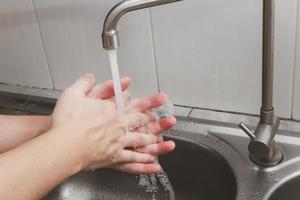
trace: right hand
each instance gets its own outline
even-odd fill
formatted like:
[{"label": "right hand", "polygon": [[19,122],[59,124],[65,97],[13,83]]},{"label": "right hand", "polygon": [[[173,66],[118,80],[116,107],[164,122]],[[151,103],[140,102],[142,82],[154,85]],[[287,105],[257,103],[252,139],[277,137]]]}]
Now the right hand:
[{"label": "right hand", "polygon": [[70,87],[63,92],[57,103],[52,116],[52,128],[62,129],[62,135],[61,139],[64,139],[66,144],[70,146],[74,149],[74,154],[77,154],[78,160],[82,169],[88,170],[105,167],[116,164],[125,163],[149,163],[154,161],[155,157],[151,154],[135,152],[128,149],[129,148],[143,147],[143,146],[160,142],[162,137],[141,133],[138,134],[134,133],[125,134],[125,127],[134,130],[139,127],[149,124],[158,120],[155,114],[150,112],[146,113],[136,112],[126,114],[119,118],[117,114],[116,105],[111,101],[88,98],[88,94],[95,85],[95,79],[93,75],[87,74],[79,79]]},{"label": "right hand", "polygon": [[[153,108],[157,108],[164,105],[168,102],[168,96],[162,93],[158,93],[140,98],[141,99],[132,99],[128,90],[131,82],[131,78],[125,77],[121,79],[121,87],[123,92],[123,96],[125,107],[126,112],[147,112]],[[161,170],[161,166],[156,163],[120,163],[109,167],[126,173],[137,174],[150,174],[157,173]],[[160,135],[171,128],[176,124],[176,118],[171,116],[148,124],[139,128],[135,130],[138,132],[156,135]],[[139,148],[135,148],[134,150],[141,153],[147,153],[156,156],[171,152],[175,149],[175,144],[172,140],[168,140],[159,143],[147,145],[143,147]],[[113,85],[113,82],[110,80],[96,86],[89,92],[88,96],[95,99],[108,100],[115,101],[115,97]]]}]

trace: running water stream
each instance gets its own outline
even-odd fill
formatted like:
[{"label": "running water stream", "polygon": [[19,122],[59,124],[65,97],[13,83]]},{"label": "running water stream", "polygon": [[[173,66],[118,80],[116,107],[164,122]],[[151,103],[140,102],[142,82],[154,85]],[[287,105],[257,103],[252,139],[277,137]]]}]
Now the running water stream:
[{"label": "running water stream", "polygon": [[[144,175],[140,175],[139,178],[139,186],[145,188],[147,192],[152,193],[152,200],[156,200],[155,194],[159,189],[159,187],[157,183],[158,180],[163,187],[164,185],[164,189],[166,193],[167,193],[170,200],[175,200],[175,193],[168,177],[167,173],[162,169],[158,174]],[[117,50],[109,50],[108,53],[109,61],[110,63],[113,82],[116,101],[119,116],[122,116],[125,112],[125,107],[123,98],[122,93],[118,63],[118,61]],[[169,109],[173,106],[167,105],[163,106],[162,105],[162,109],[159,108],[154,110],[160,116],[164,115],[165,112],[170,113]],[[156,159],[155,163],[159,164],[159,163],[158,159]]]},{"label": "running water stream", "polygon": [[119,116],[122,116],[125,112],[125,107],[123,98],[122,94],[122,90],[121,86],[119,69],[118,65],[118,61],[117,50],[108,50],[109,63],[110,63],[112,77],[114,89],[117,108]]}]

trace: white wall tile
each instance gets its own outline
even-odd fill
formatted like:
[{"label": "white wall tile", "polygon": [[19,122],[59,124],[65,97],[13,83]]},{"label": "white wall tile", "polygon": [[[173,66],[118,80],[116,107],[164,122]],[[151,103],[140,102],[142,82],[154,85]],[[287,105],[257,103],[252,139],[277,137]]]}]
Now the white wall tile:
[{"label": "white wall tile", "polygon": [[[300,65],[299,60],[298,58],[297,60],[296,71],[295,76],[295,80],[294,95],[294,99],[293,114],[293,118],[297,120],[300,120]],[[300,55],[299,51],[299,49],[296,54],[299,59]],[[298,44],[299,46],[299,41]]]},{"label": "white wall tile", "polygon": [[[159,71],[160,88],[170,94],[176,104],[187,105],[205,108],[238,112],[258,114],[261,100],[261,60],[262,52],[261,47],[262,33],[262,0],[256,0],[190,0],[163,7],[151,8],[157,62]],[[296,10],[296,0],[285,1],[278,0],[276,7],[276,19],[275,86],[275,102],[276,114],[282,117],[291,117],[292,87]]]},{"label": "white wall tile", "polygon": [[[88,1],[82,0],[34,0],[34,6],[36,7],[38,19],[40,26],[51,70],[53,74],[54,84],[56,89],[63,89],[85,72],[92,72],[96,74],[99,81],[110,79],[110,70],[106,53],[102,48],[101,38],[102,26],[104,19],[111,7],[119,1],[115,0],[110,1],[92,0]],[[136,95],[143,95],[152,92],[157,91],[157,85],[150,26],[149,14],[149,10],[145,10],[127,14],[119,23],[119,29],[121,41],[121,46],[119,50],[119,62],[121,74],[133,77],[132,91]]]},{"label": "white wall tile", "polygon": [[287,1],[283,0],[276,0],[275,33],[275,67],[274,98],[274,102],[276,110],[280,117],[291,118],[292,114],[293,90],[293,79],[294,75],[295,55],[296,42],[297,22],[297,5],[298,0],[291,0]]},{"label": "white wall tile", "polygon": [[[297,27],[296,53],[295,54],[295,66],[294,85],[294,91],[293,108],[293,118],[297,120],[300,120],[300,16],[298,13]],[[298,4],[298,12],[300,11],[300,4]]]},{"label": "white wall tile", "polygon": [[46,88],[52,88],[51,79],[44,52],[42,42],[36,20],[31,0],[1,0],[0,3],[0,82],[1,82]]}]

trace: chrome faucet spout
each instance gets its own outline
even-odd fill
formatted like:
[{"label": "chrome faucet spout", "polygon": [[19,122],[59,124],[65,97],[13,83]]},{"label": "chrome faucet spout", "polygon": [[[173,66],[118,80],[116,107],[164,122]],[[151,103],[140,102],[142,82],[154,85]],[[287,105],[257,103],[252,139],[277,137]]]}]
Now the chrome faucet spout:
[{"label": "chrome faucet spout", "polygon": [[113,7],[107,16],[104,23],[102,36],[103,48],[107,50],[111,50],[116,49],[119,47],[120,43],[117,29],[117,25],[120,18],[125,14],[132,11],[161,5],[175,2],[182,1],[183,0],[124,0]]},{"label": "chrome faucet spout", "polygon": [[[241,123],[240,126],[243,131],[249,136],[250,140],[249,146],[248,146],[250,157],[256,164],[263,166],[271,166],[279,164],[283,159],[283,155],[282,153],[275,143],[274,138],[279,127],[280,121],[274,114],[273,101],[274,64],[274,36],[275,4],[275,0],[263,0],[263,37],[262,46],[263,50],[262,65],[262,102],[260,120],[255,130],[255,131],[250,130],[245,124]],[[119,38],[117,28],[118,20],[126,13],[132,11],[165,4],[181,1],[183,0],[125,0],[114,6],[107,16],[104,24],[102,36],[103,48],[109,50],[117,49],[119,46]]]}]

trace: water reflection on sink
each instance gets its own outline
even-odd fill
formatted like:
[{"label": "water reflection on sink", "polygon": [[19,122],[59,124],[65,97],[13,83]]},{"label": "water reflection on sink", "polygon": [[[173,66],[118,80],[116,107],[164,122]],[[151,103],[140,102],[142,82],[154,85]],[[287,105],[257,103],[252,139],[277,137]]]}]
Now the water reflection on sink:
[{"label": "water reflection on sink", "polygon": [[[203,146],[186,141],[180,140],[175,140],[177,147],[174,152],[159,158],[160,163],[168,174],[174,189],[177,200],[234,200],[236,197],[236,180],[230,168],[223,158],[215,152]],[[146,188],[138,186],[139,180],[138,176],[130,175],[107,169],[91,172],[82,172],[70,178],[64,182],[47,195],[43,200],[119,200],[123,199],[150,200],[154,198],[158,200],[170,199],[169,195],[159,183],[157,183],[160,188],[156,193],[150,192],[146,192]]]}]

